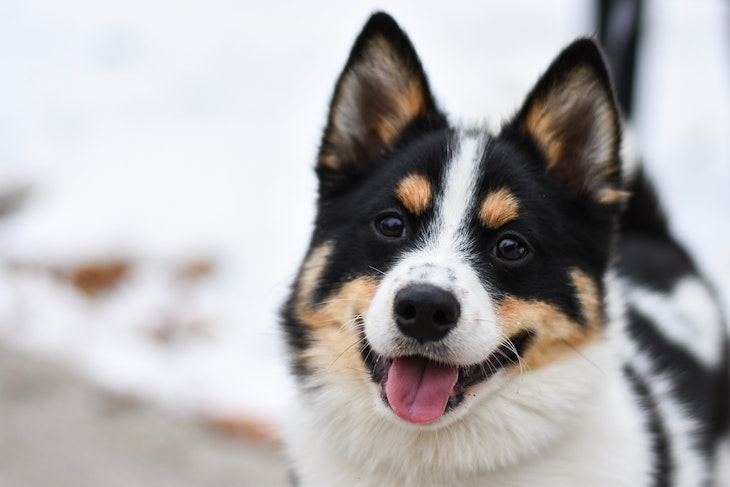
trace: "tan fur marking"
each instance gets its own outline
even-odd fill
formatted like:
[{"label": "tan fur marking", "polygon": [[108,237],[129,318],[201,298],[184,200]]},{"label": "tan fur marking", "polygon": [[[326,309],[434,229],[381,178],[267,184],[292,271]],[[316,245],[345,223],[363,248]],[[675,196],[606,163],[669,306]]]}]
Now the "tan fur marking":
[{"label": "tan fur marking", "polygon": [[429,181],[425,176],[417,174],[412,174],[401,180],[396,190],[396,195],[400,202],[411,212],[418,215],[425,211],[431,205],[432,195],[431,185]]},{"label": "tan fur marking", "polygon": [[308,327],[313,343],[301,355],[315,370],[332,372],[342,377],[360,379],[366,370],[360,354],[360,339],[355,320],[367,310],[377,287],[377,280],[372,277],[362,277],[344,284],[335,292],[320,302],[314,304],[312,295],[332,249],[332,245],[328,242],[314,249],[307,258],[301,270],[297,285],[296,315],[303,325]]},{"label": "tan fur marking", "polygon": [[332,250],[332,242],[326,242],[311,250],[299,271],[299,276],[297,280],[297,306],[308,306],[311,300],[318,283],[319,278],[330,254]]},{"label": "tan fur marking", "polygon": [[490,193],[484,200],[480,208],[479,217],[482,223],[490,228],[496,229],[519,217],[519,200],[506,188],[502,188],[498,190]]},{"label": "tan fur marking", "polygon": [[[340,169],[341,165],[341,159],[336,154],[328,153],[323,155],[319,158],[318,162],[322,167],[326,167],[333,170]],[[331,140],[330,143],[334,144]]]},{"label": "tan fur marking", "polygon": [[603,188],[599,193],[597,198],[598,202],[604,204],[608,205],[615,204],[622,204],[626,203],[630,199],[631,193],[627,191],[614,189],[610,188]]},{"label": "tan fur marking", "polygon": [[[586,320],[586,325],[581,325],[573,321],[560,309],[545,302],[508,297],[501,304],[497,310],[498,321],[505,336],[510,337],[529,329],[534,333],[533,339],[522,357],[521,366],[527,369],[537,369],[559,361],[568,354],[575,354],[584,345],[600,337],[602,318],[601,307],[595,282],[581,271],[575,269],[571,274]],[[512,370],[519,370],[519,366],[514,366]]]},{"label": "tan fur marking", "polygon": [[301,357],[317,371],[327,371],[352,380],[360,380],[367,372],[360,353],[361,340],[357,327],[357,318],[367,310],[376,290],[377,282],[373,277],[362,277],[347,283],[321,303],[311,307],[297,306],[297,316],[301,322],[310,328],[310,334],[314,340],[311,346],[301,353]]},{"label": "tan fur marking", "polygon": [[525,122],[525,130],[532,135],[546,155],[548,163],[548,170],[552,169],[561,158],[563,147],[560,139],[555,137],[554,128],[554,119],[551,114],[549,104],[544,101],[535,104],[527,115]]},{"label": "tan fur marking", "polygon": [[403,92],[395,93],[391,100],[394,109],[388,115],[381,118],[374,128],[386,146],[390,146],[395,140],[400,133],[410,121],[425,112],[425,101],[420,86],[422,85],[416,80],[410,80]]},{"label": "tan fur marking", "polygon": [[371,58],[380,62],[372,67],[376,78],[384,88],[380,91],[385,95],[389,95],[390,110],[386,110],[375,128],[381,139],[387,145],[391,144],[408,122],[419,115],[425,113],[426,108],[425,91],[419,79],[404,72],[402,63],[398,59],[389,42],[382,37],[377,37],[372,40]]},{"label": "tan fur marking", "polygon": [[597,283],[589,276],[579,269],[576,268],[571,271],[571,276],[575,289],[577,290],[579,302],[581,303],[582,310],[586,320],[586,324],[589,329],[600,329],[602,326],[603,316]]}]

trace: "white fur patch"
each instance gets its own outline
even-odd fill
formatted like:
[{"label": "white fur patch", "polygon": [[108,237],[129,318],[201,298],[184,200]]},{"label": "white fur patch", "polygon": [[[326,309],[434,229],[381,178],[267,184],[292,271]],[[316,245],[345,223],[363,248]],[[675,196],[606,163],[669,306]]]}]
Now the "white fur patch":
[{"label": "white fur patch", "polygon": [[662,293],[632,284],[629,288],[628,300],[641,314],[649,318],[666,338],[689,351],[696,359],[709,368],[717,367],[722,357],[722,348],[724,327],[720,311],[711,293],[705,284],[694,276],[680,280],[670,293]]}]

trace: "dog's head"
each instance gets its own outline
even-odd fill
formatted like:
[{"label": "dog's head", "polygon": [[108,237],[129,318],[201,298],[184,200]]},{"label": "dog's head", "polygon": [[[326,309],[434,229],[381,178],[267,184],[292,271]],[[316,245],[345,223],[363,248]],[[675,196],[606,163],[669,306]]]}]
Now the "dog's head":
[{"label": "dog's head", "polygon": [[319,194],[317,218],[312,243],[285,312],[285,328],[294,357],[294,370],[307,388],[318,388],[338,384],[365,384],[382,413],[398,421],[439,425],[460,417],[477,397],[495,393],[503,383],[555,364],[601,337],[605,320],[603,278],[609,264],[616,219],[625,198],[620,182],[620,121],[606,67],[594,41],[580,39],[563,51],[540,79],[517,114],[495,135],[480,129],[454,128],[436,105],[419,60],[408,38],[388,15],[375,14],[358,37],[334,93],[318,159]]}]

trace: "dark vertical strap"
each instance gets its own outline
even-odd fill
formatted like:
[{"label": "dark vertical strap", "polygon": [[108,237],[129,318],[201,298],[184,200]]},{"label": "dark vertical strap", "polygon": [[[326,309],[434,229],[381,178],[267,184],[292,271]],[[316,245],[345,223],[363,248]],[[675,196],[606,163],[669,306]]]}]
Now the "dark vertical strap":
[{"label": "dark vertical strap", "polygon": [[628,119],[632,115],[637,46],[641,31],[642,13],[642,0],[600,0],[599,11],[599,36],[610,65],[619,102],[623,111]]}]

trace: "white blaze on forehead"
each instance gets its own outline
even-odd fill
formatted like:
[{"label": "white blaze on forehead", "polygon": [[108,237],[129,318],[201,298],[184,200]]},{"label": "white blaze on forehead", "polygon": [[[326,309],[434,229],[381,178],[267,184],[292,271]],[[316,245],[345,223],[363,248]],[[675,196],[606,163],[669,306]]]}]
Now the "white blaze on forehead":
[{"label": "white blaze on forehead", "polygon": [[481,137],[473,136],[464,136],[458,148],[445,173],[443,190],[438,200],[436,210],[436,216],[430,233],[437,248],[450,247],[461,250],[467,245],[467,234],[462,225],[473,212],[475,205],[475,191],[483,152],[485,144]]}]

